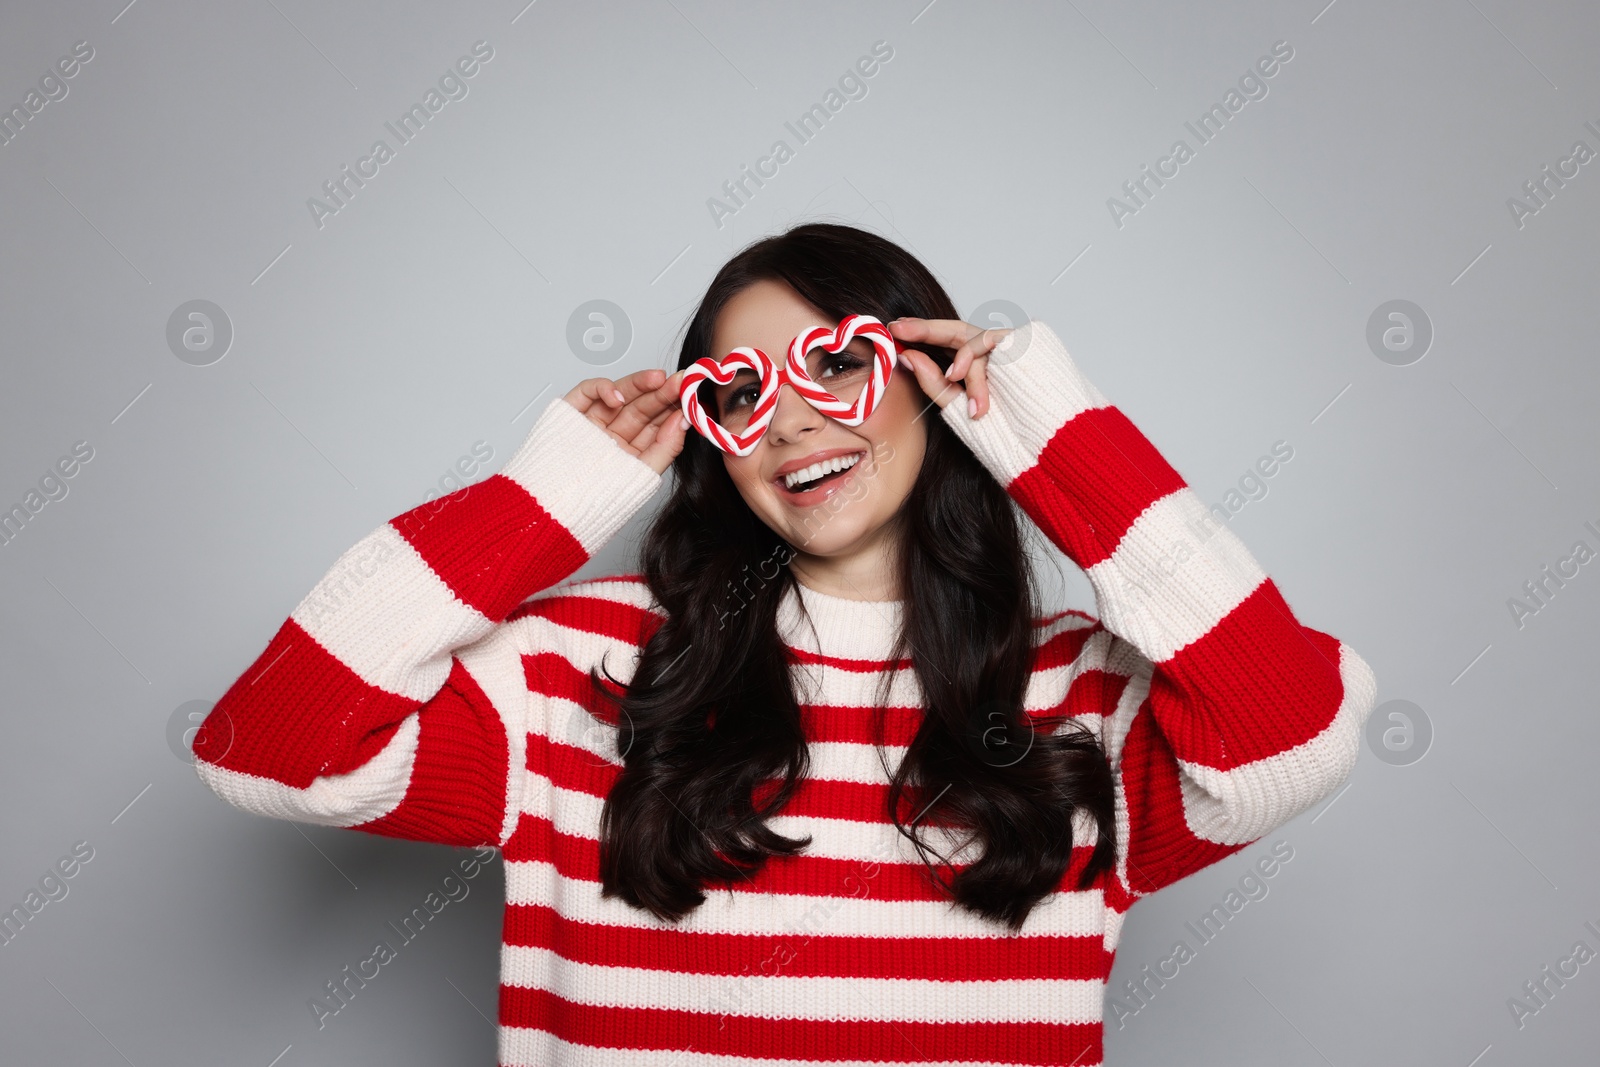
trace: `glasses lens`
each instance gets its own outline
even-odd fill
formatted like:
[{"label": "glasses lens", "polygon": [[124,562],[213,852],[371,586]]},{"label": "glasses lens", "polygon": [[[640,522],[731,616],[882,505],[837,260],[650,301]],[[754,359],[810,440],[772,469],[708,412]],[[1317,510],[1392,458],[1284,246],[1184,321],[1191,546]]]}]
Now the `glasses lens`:
[{"label": "glasses lens", "polygon": [[[872,374],[876,348],[866,338],[853,338],[845,348],[834,354],[821,347],[813,348],[807,355],[807,370],[812,380],[848,406],[855,402]],[[760,393],[760,377],[754,370],[740,368],[726,386],[707,381],[699,386],[698,395],[702,408],[729,432],[740,436],[748,430]]]},{"label": "glasses lens", "polygon": [[760,377],[753,370],[740,369],[729,384],[720,386],[708,381],[699,386],[699,399],[704,410],[714,415],[718,423],[734,434],[743,434],[750,422],[760,391]]},{"label": "glasses lens", "polygon": [[820,347],[812,349],[807,356],[807,370],[814,382],[846,404],[854,402],[871,376],[875,351],[871,341],[858,337],[851,340],[844,349],[834,353]]}]

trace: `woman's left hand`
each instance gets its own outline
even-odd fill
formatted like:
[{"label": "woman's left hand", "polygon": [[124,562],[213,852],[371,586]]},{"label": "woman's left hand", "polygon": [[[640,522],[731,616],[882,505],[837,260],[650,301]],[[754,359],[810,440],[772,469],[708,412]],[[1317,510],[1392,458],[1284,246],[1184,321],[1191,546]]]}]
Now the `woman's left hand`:
[{"label": "woman's left hand", "polygon": [[983,329],[961,320],[951,319],[927,319],[908,317],[895,320],[887,324],[892,336],[902,342],[924,342],[932,346],[957,349],[948,371],[942,371],[929,355],[915,348],[906,347],[900,357],[912,370],[918,383],[940,408],[965,396],[969,417],[979,418],[989,410],[989,399],[986,373],[988,356],[998,342],[1012,331],[1008,328]]}]

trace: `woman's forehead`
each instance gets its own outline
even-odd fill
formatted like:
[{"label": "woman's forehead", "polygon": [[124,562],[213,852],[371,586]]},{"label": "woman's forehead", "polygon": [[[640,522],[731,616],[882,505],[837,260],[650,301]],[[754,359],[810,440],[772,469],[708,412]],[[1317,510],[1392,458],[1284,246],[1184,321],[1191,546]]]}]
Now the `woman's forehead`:
[{"label": "woman's forehead", "polygon": [[773,354],[786,348],[793,338],[803,331],[815,326],[833,327],[836,323],[825,316],[800,314],[769,314],[724,315],[714,332],[713,341],[724,352],[740,346],[759,348]]},{"label": "woman's forehead", "polygon": [[[803,332],[815,326],[834,326],[822,319],[806,324],[788,335],[765,328],[759,335],[754,333],[718,335],[714,340],[717,345],[713,354],[720,359],[737,347],[749,347],[761,350],[778,362],[782,363],[794,339]],[[856,335],[843,347],[857,354],[871,352],[874,347],[869,339]],[[813,356],[820,352],[823,344],[819,343],[810,348]],[[762,342],[763,337],[773,339]]]}]

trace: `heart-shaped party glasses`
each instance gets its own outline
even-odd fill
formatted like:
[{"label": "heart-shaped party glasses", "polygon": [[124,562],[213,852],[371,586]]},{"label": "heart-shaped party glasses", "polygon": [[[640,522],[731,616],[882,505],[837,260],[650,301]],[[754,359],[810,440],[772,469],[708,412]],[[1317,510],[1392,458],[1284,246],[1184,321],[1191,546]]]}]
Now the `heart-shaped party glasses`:
[{"label": "heart-shaped party glasses", "polygon": [[[879,318],[855,313],[842,319],[836,327],[812,326],[790,341],[785,365],[779,366],[763,350],[741,345],[718,361],[704,356],[686,369],[680,384],[680,403],[690,424],[722,451],[746,457],[763,437],[775,411],[779,391],[786,381],[811,405],[845,425],[858,425],[871,415],[884,394],[902,349]],[[699,393],[701,384],[712,382],[720,396],[717,419],[704,409]],[[874,354],[869,358],[848,348],[857,337],[870,341]]]}]

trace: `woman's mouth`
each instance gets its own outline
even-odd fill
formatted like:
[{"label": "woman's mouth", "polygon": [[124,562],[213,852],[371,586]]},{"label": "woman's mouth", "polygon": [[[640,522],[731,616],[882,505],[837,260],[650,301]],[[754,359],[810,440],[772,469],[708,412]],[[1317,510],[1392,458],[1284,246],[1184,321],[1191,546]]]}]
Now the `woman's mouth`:
[{"label": "woman's mouth", "polygon": [[807,468],[776,479],[782,494],[789,502],[802,506],[814,505],[828,498],[853,476],[854,472],[866,455],[864,451],[822,461]]}]

